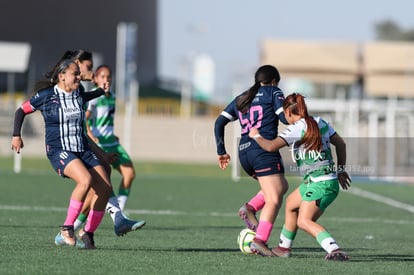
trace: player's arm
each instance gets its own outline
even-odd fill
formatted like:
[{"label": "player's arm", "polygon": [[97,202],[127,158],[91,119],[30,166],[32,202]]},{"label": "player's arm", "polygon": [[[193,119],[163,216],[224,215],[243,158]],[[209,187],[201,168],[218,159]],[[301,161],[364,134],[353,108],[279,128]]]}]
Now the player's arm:
[{"label": "player's arm", "polygon": [[225,126],[232,120],[227,117],[221,114],[216,118],[214,129],[216,143],[218,159],[218,163],[220,168],[223,169],[227,168],[228,165],[231,159],[229,154],[226,153],[224,138]]},{"label": "player's arm", "polygon": [[283,109],[283,105],[285,98],[283,94],[282,90],[277,90],[279,91],[275,91],[273,95],[273,101],[275,112],[281,122],[286,125],[289,125],[288,121],[286,120],[285,115]]},{"label": "player's arm", "polygon": [[101,88],[98,88],[92,91],[84,92],[83,95],[83,99],[86,101],[88,101],[103,95],[104,93],[105,95],[105,90]]},{"label": "player's arm", "polygon": [[15,151],[16,153],[20,153],[20,151],[24,146],[23,139],[22,141],[21,134],[21,130],[26,114],[32,113],[34,111],[29,100],[26,100],[15,112],[13,127],[13,132],[12,136],[11,149]]},{"label": "player's arm", "polygon": [[261,136],[257,128],[251,128],[250,132],[249,133],[249,137],[253,138],[258,143],[261,148],[269,152],[273,152],[278,150],[288,145],[284,139],[280,137],[274,138],[276,139],[270,140],[266,139]]},{"label": "player's arm", "polygon": [[344,190],[347,190],[350,186],[351,179],[350,178],[345,168],[346,168],[346,144],[342,137],[339,134],[335,133],[330,138],[330,142],[334,145],[336,149],[337,159],[337,169],[338,179],[341,186]]}]

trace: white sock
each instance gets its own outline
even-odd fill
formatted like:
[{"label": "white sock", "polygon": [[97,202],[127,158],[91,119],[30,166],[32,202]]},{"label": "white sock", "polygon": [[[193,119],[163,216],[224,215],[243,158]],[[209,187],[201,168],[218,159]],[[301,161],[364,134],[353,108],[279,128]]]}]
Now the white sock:
[{"label": "white sock", "polygon": [[111,196],[113,197],[110,197],[106,206],[106,211],[110,214],[111,218],[115,224],[120,221],[120,220],[125,218],[125,217],[122,212],[122,211],[119,206],[118,200],[117,200],[116,196]]},{"label": "white sock", "polygon": [[127,203],[128,196],[124,195],[118,195],[118,197],[117,197],[120,208],[123,211],[125,209],[126,201]]},{"label": "white sock", "polygon": [[85,222],[79,221],[81,220],[76,219],[74,223],[74,229],[75,231],[80,228],[81,228],[84,223]]},{"label": "white sock", "polygon": [[293,240],[289,239],[285,236],[282,234],[280,234],[279,246],[285,248],[291,248],[293,244]]},{"label": "white sock", "polygon": [[320,245],[321,245],[324,250],[328,253],[330,253],[335,250],[339,249],[339,247],[336,242],[332,237],[331,237],[323,240]]}]

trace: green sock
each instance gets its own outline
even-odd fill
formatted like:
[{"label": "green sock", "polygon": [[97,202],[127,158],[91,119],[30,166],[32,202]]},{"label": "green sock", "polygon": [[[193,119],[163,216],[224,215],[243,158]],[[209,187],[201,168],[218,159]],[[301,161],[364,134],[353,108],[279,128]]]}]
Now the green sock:
[{"label": "green sock", "polygon": [[82,213],[81,212],[75,221],[74,224],[74,230],[76,230],[80,228],[87,219],[87,215]]},{"label": "green sock", "polygon": [[120,196],[126,196],[128,197],[130,193],[130,189],[125,189],[121,187],[119,187],[118,194]]},{"label": "green sock", "polygon": [[82,222],[82,223],[86,221],[87,217],[87,215],[83,213],[80,213],[77,219],[78,220]]}]

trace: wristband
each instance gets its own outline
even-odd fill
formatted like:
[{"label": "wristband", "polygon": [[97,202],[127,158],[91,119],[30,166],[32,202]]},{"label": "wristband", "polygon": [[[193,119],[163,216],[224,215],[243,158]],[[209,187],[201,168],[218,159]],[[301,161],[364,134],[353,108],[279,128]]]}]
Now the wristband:
[{"label": "wristband", "polygon": [[262,136],[259,134],[257,134],[252,137],[254,140],[258,140],[256,139]]}]

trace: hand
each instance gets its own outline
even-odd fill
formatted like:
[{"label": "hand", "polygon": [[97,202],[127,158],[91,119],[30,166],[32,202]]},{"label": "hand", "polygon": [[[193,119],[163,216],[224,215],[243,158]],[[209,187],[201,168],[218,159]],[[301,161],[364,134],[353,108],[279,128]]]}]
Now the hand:
[{"label": "hand", "polygon": [[81,74],[81,80],[84,81],[92,81],[94,76],[93,71],[88,71]]},{"label": "hand", "polygon": [[24,145],[22,138],[19,136],[13,136],[12,139],[11,145],[11,149],[15,151],[15,152],[19,154],[21,149],[25,146]]},{"label": "hand", "polygon": [[102,84],[101,88],[107,93],[109,92],[110,87],[110,83],[108,82],[106,82]]},{"label": "hand", "polygon": [[219,167],[223,170],[226,169],[230,161],[231,160],[230,155],[226,154],[222,155],[219,155],[218,158]]},{"label": "hand", "polygon": [[253,127],[254,128],[251,128],[249,133],[249,137],[252,138],[257,135],[259,134],[259,133],[258,129]]},{"label": "hand", "polygon": [[92,131],[88,131],[88,133],[87,133],[89,138],[90,138],[94,143],[99,144],[99,139],[93,135]]},{"label": "hand", "polygon": [[341,171],[340,173],[339,171],[337,175],[338,179],[338,180],[342,188],[342,189],[346,190],[350,188],[351,179],[346,171]]}]

